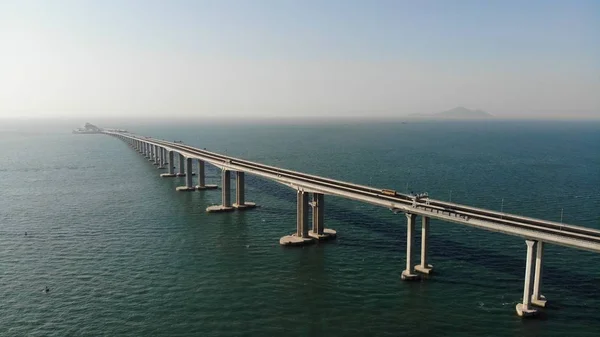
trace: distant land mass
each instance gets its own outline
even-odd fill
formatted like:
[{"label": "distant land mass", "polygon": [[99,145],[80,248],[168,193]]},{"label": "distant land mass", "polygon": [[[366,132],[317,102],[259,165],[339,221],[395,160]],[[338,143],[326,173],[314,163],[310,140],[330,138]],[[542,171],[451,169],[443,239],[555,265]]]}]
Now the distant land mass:
[{"label": "distant land mass", "polygon": [[412,114],[408,116],[415,117],[442,118],[446,119],[455,118],[465,119],[484,118],[489,118],[494,116],[489,113],[478,109],[473,110],[463,107],[457,107],[452,109],[436,113],[432,113],[426,114],[422,113],[418,114]]}]

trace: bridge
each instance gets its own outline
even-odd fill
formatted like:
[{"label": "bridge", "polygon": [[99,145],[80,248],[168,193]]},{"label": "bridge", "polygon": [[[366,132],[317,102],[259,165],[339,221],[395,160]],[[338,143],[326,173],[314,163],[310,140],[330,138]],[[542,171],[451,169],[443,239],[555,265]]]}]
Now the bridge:
[{"label": "bridge", "polygon": [[[119,138],[143,155],[160,169],[168,169],[161,177],[185,177],[185,186],[176,187],[178,191],[188,191],[218,189],[218,185],[205,185],[205,163],[211,164],[222,170],[221,194],[222,198],[221,205],[207,207],[207,212],[227,212],[254,208],[256,204],[246,201],[244,177],[246,173],[277,182],[294,190],[297,195],[297,211],[296,232],[282,237],[279,241],[281,245],[297,246],[335,238],[337,232],[324,226],[325,194],[359,201],[386,208],[395,213],[403,213],[407,220],[406,266],[400,277],[407,281],[419,279],[421,274],[431,274],[433,267],[428,260],[428,243],[429,223],[432,218],[523,238],[527,247],[522,302],[516,305],[516,313],[522,317],[534,317],[539,311],[534,307],[546,307],[546,298],[541,294],[542,282],[544,245],[548,243],[600,253],[600,230],[560,223],[432,199],[425,194],[417,195],[399,193],[393,190],[370,187],[280,168],[224,155],[186,145],[179,141],[168,141],[132,134],[121,130],[105,131],[101,133]],[[417,215],[421,218],[421,228],[420,263],[414,264],[414,238]],[[231,203],[231,172],[236,176],[235,202]],[[175,172],[175,155],[178,159],[177,172]],[[193,175],[197,175],[197,185],[193,181]],[[196,160],[197,172],[192,171]]]}]

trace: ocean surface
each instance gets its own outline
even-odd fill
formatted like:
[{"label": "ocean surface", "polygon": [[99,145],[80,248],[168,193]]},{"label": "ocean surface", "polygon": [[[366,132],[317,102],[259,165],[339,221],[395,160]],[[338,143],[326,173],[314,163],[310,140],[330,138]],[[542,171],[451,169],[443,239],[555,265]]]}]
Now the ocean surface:
[{"label": "ocean surface", "polygon": [[[46,126],[13,122],[0,125],[0,336],[582,336],[600,336],[600,255],[548,244],[546,249],[542,292],[551,304],[539,319],[523,320],[515,314],[515,305],[521,301],[526,247],[524,239],[432,220],[429,254],[436,274],[415,284],[399,280],[405,262],[406,218],[384,209],[326,195],[325,225],[338,231],[338,240],[302,248],[279,247],[279,237],[295,232],[295,192],[281,185],[246,175],[246,199],[262,206],[252,211],[208,215],[204,208],[220,202],[220,191],[175,192],[185,178],[159,178],[160,171],[119,139],[103,135],[73,135],[70,130],[82,125],[57,123]],[[600,122],[489,121],[485,122],[334,123],[293,125],[149,124],[99,125],[126,128],[138,134],[174,140],[255,161],[362,184],[405,191],[427,191],[431,197],[552,220],[577,225],[600,228]],[[220,183],[220,172],[207,166],[207,183]]]}]

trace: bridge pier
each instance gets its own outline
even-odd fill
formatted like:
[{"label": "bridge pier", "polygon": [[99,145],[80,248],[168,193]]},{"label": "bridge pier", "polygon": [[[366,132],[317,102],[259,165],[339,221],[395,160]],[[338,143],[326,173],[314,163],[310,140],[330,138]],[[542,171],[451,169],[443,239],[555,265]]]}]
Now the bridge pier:
[{"label": "bridge pier", "polygon": [[280,240],[280,244],[286,246],[297,246],[309,244],[314,242],[314,238],[309,235],[308,220],[309,197],[308,192],[306,192],[298,189],[297,194],[297,228],[296,233],[282,237]]},{"label": "bridge pier", "polygon": [[206,185],[205,182],[205,163],[203,160],[197,159],[198,165],[198,185],[196,185],[196,189],[199,190],[216,189],[219,187],[216,185]]},{"label": "bridge pier", "polygon": [[233,204],[233,207],[239,210],[255,208],[256,204],[252,202],[245,202],[245,176],[244,172],[236,171],[236,203]]},{"label": "bridge pier", "polygon": [[421,227],[422,231],[421,240],[421,260],[420,264],[415,266],[415,271],[425,274],[429,274],[433,271],[433,266],[428,263],[428,242],[429,222],[430,218],[422,215],[422,223]]},{"label": "bridge pier", "polygon": [[185,161],[185,179],[186,185],[184,186],[180,186],[175,189],[178,191],[194,191],[195,187],[192,182],[192,164],[193,166],[192,158],[186,158]]},{"label": "bridge pier", "polygon": [[415,226],[416,215],[414,214],[406,213],[407,223],[407,239],[406,268],[401,275],[401,279],[409,281],[412,280],[418,280],[420,277],[420,275],[415,273],[414,268],[412,263],[413,253],[414,230]]},{"label": "bridge pier", "polygon": [[180,177],[181,177],[185,176],[184,165],[185,159],[183,155],[179,153],[179,163],[177,176]]},{"label": "bridge pier", "polygon": [[315,239],[320,241],[332,239],[336,238],[336,231],[332,229],[328,229],[324,227],[324,217],[325,207],[324,194],[320,193],[312,193],[313,200],[310,204],[312,207],[312,229],[308,235]]},{"label": "bridge pier", "polygon": [[174,171],[174,167],[172,163],[173,163],[174,159],[174,152],[172,151],[168,151],[168,164],[167,162],[168,173],[164,173],[159,176],[164,177],[175,177],[176,175]]},{"label": "bridge pier", "polygon": [[522,303],[518,303],[516,306],[516,311],[519,316],[524,317],[528,317],[535,316],[538,312],[537,310],[531,307],[532,287],[531,277],[532,273],[532,269],[535,262],[535,251],[537,242],[533,240],[526,240],[527,249],[525,275],[524,284],[523,299]]},{"label": "bridge pier", "polygon": [[159,166],[159,149],[160,149],[158,145],[154,145],[153,148],[154,151],[153,162],[154,160],[153,165],[158,166]]},{"label": "bridge pier", "polygon": [[230,171],[226,169],[223,169],[222,174],[222,205],[215,205],[207,207],[206,211],[210,213],[213,212],[229,212],[235,209],[231,206],[230,193],[230,182],[231,178]]},{"label": "bridge pier", "polygon": [[165,149],[161,147],[159,147],[159,165],[157,169],[165,169],[165,153]]},{"label": "bridge pier", "polygon": [[150,155],[149,150],[149,144],[145,142],[143,143],[144,145],[144,156],[147,158],[149,158]]},{"label": "bridge pier", "polygon": [[534,283],[532,295],[531,304],[540,307],[545,307],[547,303],[546,297],[540,294],[540,289],[542,284],[543,262],[544,241],[537,241],[537,246],[535,262],[535,266]]},{"label": "bridge pier", "polygon": [[155,155],[155,146],[150,144],[149,145],[149,154],[148,161],[154,161]]}]

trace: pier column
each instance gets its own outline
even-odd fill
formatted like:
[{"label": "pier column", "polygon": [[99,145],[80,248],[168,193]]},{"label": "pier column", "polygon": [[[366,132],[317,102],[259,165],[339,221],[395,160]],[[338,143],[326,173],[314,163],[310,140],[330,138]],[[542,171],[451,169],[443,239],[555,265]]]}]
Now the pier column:
[{"label": "pier column", "polygon": [[159,176],[164,177],[175,177],[176,175],[174,172],[173,159],[174,161],[174,152],[172,151],[167,151],[166,149],[164,150],[168,152],[168,164],[167,162],[168,173],[164,173]]},{"label": "pier column", "polygon": [[422,273],[426,274],[430,274],[433,270],[433,266],[428,263],[428,242],[429,222],[429,218],[425,216],[422,216],[422,220],[421,251],[421,261],[419,265],[415,266],[415,270]]},{"label": "pier column", "polygon": [[323,240],[332,239],[336,237],[336,231],[332,229],[326,228],[324,226],[324,219],[325,207],[324,194],[320,193],[312,193],[313,201],[311,202],[312,210],[312,229],[308,234],[315,239],[319,240]]},{"label": "pier column", "polygon": [[324,231],[324,209],[325,205],[324,200],[324,195],[321,193],[313,193],[313,200],[312,207],[313,213],[312,220],[313,224],[312,229],[312,233],[318,235],[322,235]]},{"label": "pier column", "polygon": [[169,174],[174,174],[174,153],[173,151],[169,151],[168,154],[168,170]]},{"label": "pier column", "polygon": [[154,157],[154,145],[148,144],[149,149],[148,154],[149,154],[148,157],[148,161],[152,161]]},{"label": "pier column", "polygon": [[245,185],[244,181],[245,175],[244,177],[244,172],[237,171],[236,174],[236,202],[238,206],[240,206],[244,205],[244,193],[245,193],[244,189]]},{"label": "pier column", "polygon": [[230,173],[232,173],[228,170],[223,170],[222,175],[222,206],[225,207],[231,207],[230,190],[230,182],[231,178]]},{"label": "pier column", "polygon": [[154,153],[152,154],[154,155],[153,158],[154,163],[152,164],[158,166],[159,164],[159,149],[160,149],[158,145],[154,145],[153,148]]},{"label": "pier column", "polygon": [[216,189],[219,187],[216,185],[210,184],[212,185],[206,185],[205,182],[205,162],[202,160],[198,159],[198,184],[196,187],[197,190]]},{"label": "pier column", "polygon": [[200,160],[198,160],[198,188],[201,188],[205,186],[205,165],[204,161]]},{"label": "pier column", "polygon": [[535,261],[535,269],[533,290],[531,304],[541,307],[545,307],[547,302],[545,296],[539,293],[542,285],[543,262],[544,242],[538,240]]},{"label": "pier column", "polygon": [[184,157],[183,155],[179,153],[179,164],[177,176],[185,176],[184,165]]},{"label": "pier column", "polygon": [[239,210],[253,208],[256,206],[254,203],[245,201],[245,173],[241,171],[236,171],[236,203],[233,204],[233,207]]},{"label": "pier column", "polygon": [[522,317],[529,317],[537,314],[537,310],[532,308],[531,307],[532,284],[531,280],[532,270],[534,263],[535,257],[536,241],[530,240],[526,240],[527,250],[526,260],[525,277],[524,284],[523,299],[522,303],[517,304],[516,307],[517,314]]},{"label": "pier column", "polygon": [[185,179],[186,185],[184,186],[180,186],[175,189],[178,191],[194,191],[195,187],[192,182],[193,175],[192,174],[192,169],[193,165],[192,158],[186,158],[185,161]]},{"label": "pier column", "polygon": [[226,169],[223,169],[222,174],[222,205],[216,205],[210,206],[205,210],[208,212],[229,212],[235,209],[231,206],[230,193],[230,182],[231,178],[230,171]]},{"label": "pier column", "polygon": [[414,272],[413,263],[412,265],[413,251],[414,232],[416,216],[417,215],[413,214],[406,213],[407,223],[407,238],[406,242],[407,246],[406,259],[406,269],[402,272],[401,276],[402,280],[415,280],[419,279],[419,275]]},{"label": "pier column", "polygon": [[194,189],[193,182],[192,184],[193,172],[193,163],[192,158],[186,158],[186,164],[185,168],[186,178],[186,187],[190,189]]},{"label": "pier column", "polygon": [[144,142],[143,148],[144,148],[143,152],[145,157],[148,158],[149,158],[149,148],[148,143]]},{"label": "pier column", "polygon": [[308,217],[308,206],[309,208],[308,199],[309,196],[307,192],[301,191],[297,191],[297,227],[296,236],[303,238],[309,238]]},{"label": "pier column", "polygon": [[159,147],[159,164],[158,169],[164,169],[165,167],[165,154],[164,156],[165,149],[161,147]]}]

